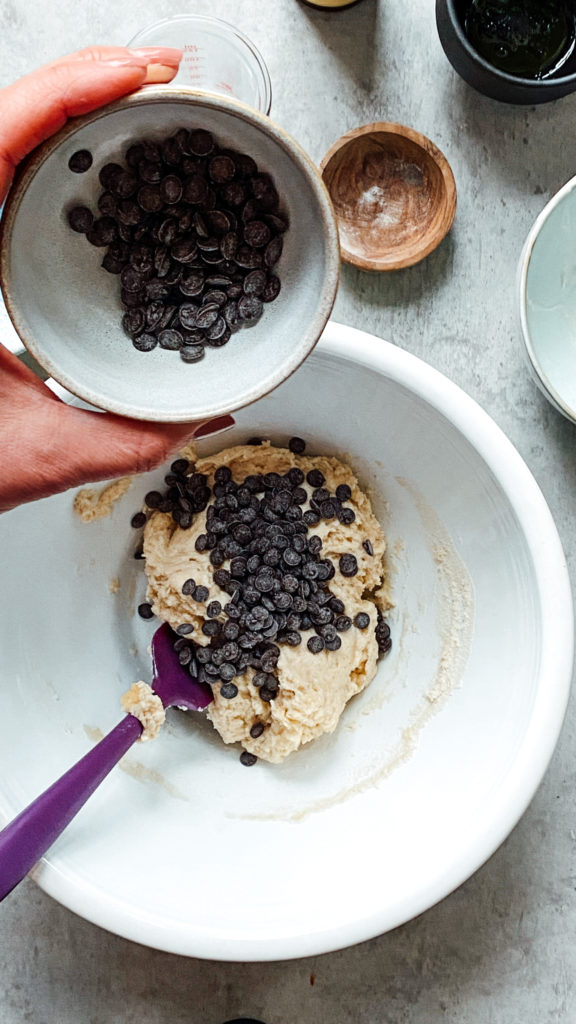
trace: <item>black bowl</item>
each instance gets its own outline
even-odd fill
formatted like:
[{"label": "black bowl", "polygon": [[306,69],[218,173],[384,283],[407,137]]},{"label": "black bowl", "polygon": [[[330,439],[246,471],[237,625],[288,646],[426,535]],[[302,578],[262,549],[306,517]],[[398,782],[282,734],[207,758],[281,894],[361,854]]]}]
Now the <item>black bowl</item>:
[{"label": "black bowl", "polygon": [[576,50],[557,73],[545,79],[522,78],[499,70],[490,64],[473,49],[464,32],[463,23],[465,0],[436,0],[436,23],[441,44],[452,66],[467,83],[483,94],[499,101],[517,104],[537,104],[557,99],[576,90]]}]

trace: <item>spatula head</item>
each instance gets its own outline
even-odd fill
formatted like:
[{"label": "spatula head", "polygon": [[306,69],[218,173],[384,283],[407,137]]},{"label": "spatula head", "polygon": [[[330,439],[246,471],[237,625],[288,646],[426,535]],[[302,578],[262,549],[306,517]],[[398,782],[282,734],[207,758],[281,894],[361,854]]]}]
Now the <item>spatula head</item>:
[{"label": "spatula head", "polygon": [[210,687],[191,677],[186,667],[181,665],[177,654],[172,647],[177,637],[168,624],[164,623],[156,631],[152,639],[153,689],[161,699],[165,707],[176,706],[192,710],[202,710],[212,702],[213,695]]}]

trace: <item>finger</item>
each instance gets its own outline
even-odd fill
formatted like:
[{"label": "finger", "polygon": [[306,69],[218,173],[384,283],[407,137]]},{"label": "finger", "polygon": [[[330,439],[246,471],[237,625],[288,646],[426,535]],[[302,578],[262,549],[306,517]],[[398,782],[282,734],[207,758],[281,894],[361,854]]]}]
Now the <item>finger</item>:
[{"label": "finger", "polygon": [[60,129],[69,117],[86,113],[138,88],[146,82],[149,66],[163,65],[163,81],[169,81],[178,68],[177,50],[153,48],[148,58],[145,50],[132,51],[122,48],[95,48],[57,61],[32,73],[0,91],[0,200],[5,195],[17,163],[38,144]]},{"label": "finger", "polygon": [[140,60],[146,65],[162,63],[176,67],[180,64],[182,53],[180,49],[169,47],[152,47],[132,48],[117,46],[90,46],[73,53],[59,57],[40,68],[35,73],[41,72],[47,67],[74,61],[111,62],[124,59],[128,56],[132,59]]},{"label": "finger", "polygon": [[209,421],[180,424],[162,424],[131,420],[113,415],[106,415],[65,407],[62,411],[60,431],[44,453],[48,461],[48,477],[61,481],[61,489],[96,481],[145,472],[159,465],[196,435],[201,436],[228,428],[234,424],[233,417],[225,416]]},{"label": "finger", "polygon": [[14,391],[16,387],[28,388],[43,396],[46,394],[56,398],[35,373],[17,356],[8,350],[4,345],[0,344],[0,402],[7,402],[14,398]]}]

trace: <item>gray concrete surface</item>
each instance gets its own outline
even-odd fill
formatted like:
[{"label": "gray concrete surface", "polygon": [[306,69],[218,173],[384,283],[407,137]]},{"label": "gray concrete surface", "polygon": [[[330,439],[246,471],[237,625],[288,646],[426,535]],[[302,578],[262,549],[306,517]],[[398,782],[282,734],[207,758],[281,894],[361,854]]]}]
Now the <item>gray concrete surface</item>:
[{"label": "gray concrete surface", "polygon": [[[341,132],[376,119],[406,123],[432,137],[451,161],[459,189],[458,209],[452,234],[428,260],[411,269],[376,277],[344,267],[334,318],[383,336],[428,361],[475,397],[514,442],[539,482],[555,517],[572,571],[576,549],[576,430],[546,403],[528,377],[521,350],[514,298],[515,267],[527,230],[548,198],[576,171],[576,95],[540,108],[503,107],[472,92],[452,72],[436,38],[433,0],[368,0],[344,14],[318,14],[292,0],[164,0],[122,0],[0,0],[1,86],[47,59],[94,41],[125,42],[145,23],[186,10],[216,14],[237,24],[258,44],[269,66],[274,87],[273,114],[318,161]],[[149,950],[100,931],[49,900],[31,883],[24,884],[0,907],[0,1024],[109,1024],[185,1024],[214,1024],[245,1013],[273,1024],[570,1024],[576,1020],[576,709],[572,703],[553,763],[528,812],[505,844],[468,883],[424,915],[396,931],[359,946],[317,958],[269,965],[222,964],[183,959]]]}]

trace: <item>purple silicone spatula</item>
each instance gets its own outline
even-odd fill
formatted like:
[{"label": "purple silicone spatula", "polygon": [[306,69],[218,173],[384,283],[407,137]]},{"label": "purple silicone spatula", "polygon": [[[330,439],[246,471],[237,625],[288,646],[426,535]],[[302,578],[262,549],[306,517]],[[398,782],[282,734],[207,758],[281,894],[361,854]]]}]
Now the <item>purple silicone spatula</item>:
[{"label": "purple silicone spatula", "polygon": [[[0,832],[0,900],[4,898],[25,876],[67,826],[100,783],[140,736],[143,728],[139,720],[129,713],[120,723],[78,762],[25,809]],[[176,706],[190,710],[201,710],[210,704],[213,698],[209,687],[198,682],[181,665],[172,645],[175,638],[169,626],[164,624],[155,633],[152,640],[153,677],[152,686],[166,708]]]}]

